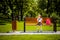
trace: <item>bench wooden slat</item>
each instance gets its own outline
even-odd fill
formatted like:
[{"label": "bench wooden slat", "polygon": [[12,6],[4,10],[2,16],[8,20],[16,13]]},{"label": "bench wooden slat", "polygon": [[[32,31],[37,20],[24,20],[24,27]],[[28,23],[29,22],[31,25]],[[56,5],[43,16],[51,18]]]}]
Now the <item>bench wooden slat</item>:
[{"label": "bench wooden slat", "polygon": [[[25,20],[25,24],[28,25],[37,25],[37,18],[30,17],[26,17]],[[42,22],[43,23],[45,23],[47,18],[41,18],[43,19]],[[51,19],[50,18],[50,20],[51,20]]]}]

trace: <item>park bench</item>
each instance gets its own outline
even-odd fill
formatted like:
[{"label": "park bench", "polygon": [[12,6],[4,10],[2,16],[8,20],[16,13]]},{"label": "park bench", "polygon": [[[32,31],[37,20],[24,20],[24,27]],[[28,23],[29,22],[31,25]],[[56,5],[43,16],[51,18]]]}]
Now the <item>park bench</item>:
[{"label": "park bench", "polygon": [[[26,31],[25,27],[28,26],[37,26],[37,18],[31,17],[25,17],[24,20],[24,33]],[[46,16],[46,18],[41,18],[43,19],[42,22],[44,26],[47,18]],[[51,20],[50,17],[49,19]]]}]

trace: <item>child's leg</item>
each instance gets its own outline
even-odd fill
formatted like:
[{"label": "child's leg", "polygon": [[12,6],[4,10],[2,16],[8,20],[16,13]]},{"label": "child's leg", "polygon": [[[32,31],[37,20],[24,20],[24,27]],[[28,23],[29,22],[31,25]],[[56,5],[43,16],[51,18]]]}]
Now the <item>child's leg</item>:
[{"label": "child's leg", "polygon": [[41,26],[38,26],[37,30],[38,28],[38,31],[42,32],[42,24]]},{"label": "child's leg", "polygon": [[41,28],[39,25],[38,29],[39,27],[39,32]]},{"label": "child's leg", "polygon": [[38,33],[40,30],[40,26],[38,26],[37,29]]},{"label": "child's leg", "polygon": [[42,26],[40,26],[40,31],[42,31]]}]

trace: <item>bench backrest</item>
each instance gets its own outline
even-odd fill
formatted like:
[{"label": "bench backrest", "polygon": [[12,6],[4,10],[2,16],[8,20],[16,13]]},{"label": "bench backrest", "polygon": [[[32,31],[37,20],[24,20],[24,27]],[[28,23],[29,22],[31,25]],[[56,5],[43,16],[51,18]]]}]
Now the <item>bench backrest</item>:
[{"label": "bench backrest", "polygon": [[[26,17],[25,20],[26,25],[36,25],[37,23],[37,18],[30,17]],[[42,22],[43,23],[45,23],[47,18],[41,18],[43,19]],[[49,19],[51,20],[50,17]]]},{"label": "bench backrest", "polygon": [[26,19],[25,17],[25,22],[32,23],[30,22],[34,23],[37,23],[37,18],[33,18],[27,17]]}]

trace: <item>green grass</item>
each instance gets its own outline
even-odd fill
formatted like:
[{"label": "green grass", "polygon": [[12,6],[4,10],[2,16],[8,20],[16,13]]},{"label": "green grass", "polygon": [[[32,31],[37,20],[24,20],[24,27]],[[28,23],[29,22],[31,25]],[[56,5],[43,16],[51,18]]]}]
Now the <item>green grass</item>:
[{"label": "green grass", "polygon": [[12,30],[11,24],[9,23],[5,24],[7,25],[0,25],[0,32],[7,32]]},{"label": "green grass", "polygon": [[[46,35],[38,34],[40,35],[36,34],[38,35],[9,35],[11,36],[6,35],[8,36],[4,35],[5,36],[0,35],[0,40],[60,40],[60,35],[58,34],[59,35],[55,34],[54,35],[52,34],[48,35],[44,34]],[[6,23],[6,25],[0,25],[0,32],[5,32],[12,31],[12,27],[11,23]],[[17,31],[21,31],[22,30],[23,32],[24,24],[23,26],[24,22],[20,21],[22,22],[17,22]],[[35,31],[37,27],[38,26],[26,26],[26,30],[29,31]],[[45,26],[47,25],[43,26],[43,31],[52,31],[53,29],[53,27],[51,26]],[[57,30],[60,30],[60,27],[57,27]]]},{"label": "green grass", "polygon": [[[5,32],[12,31],[12,24],[10,23],[6,23],[6,25],[0,25],[0,32]],[[24,29],[24,22],[20,21],[22,22],[17,22],[17,31],[23,31]],[[45,25],[42,27],[43,31],[53,31],[53,27],[51,26],[47,26]],[[26,26],[26,30],[29,31],[36,31],[37,30],[37,26]],[[60,31],[60,27],[57,27],[57,30]]]},{"label": "green grass", "polygon": [[0,36],[0,40],[60,40],[60,35],[13,35],[11,36]]},{"label": "green grass", "polygon": [[[53,27],[49,26],[42,26],[42,30],[45,31],[52,31],[53,29]],[[37,30],[37,27],[39,26],[26,26],[26,30],[30,30],[28,31],[33,30],[31,31]]]}]

